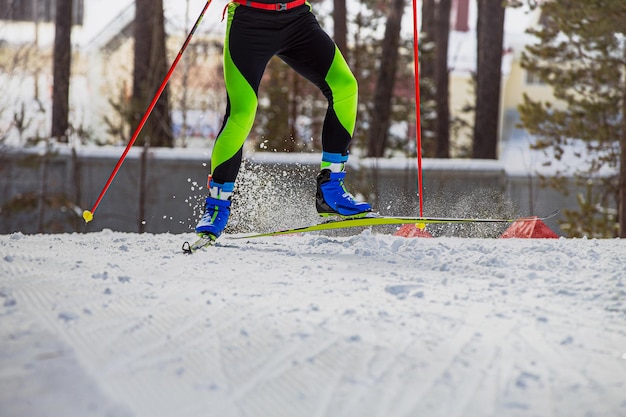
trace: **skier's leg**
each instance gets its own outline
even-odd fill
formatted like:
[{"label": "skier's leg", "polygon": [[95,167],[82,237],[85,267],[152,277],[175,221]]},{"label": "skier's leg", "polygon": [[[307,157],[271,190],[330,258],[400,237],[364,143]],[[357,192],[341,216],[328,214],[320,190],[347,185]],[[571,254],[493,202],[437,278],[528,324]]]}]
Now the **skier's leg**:
[{"label": "skier's leg", "polygon": [[347,155],[348,149],[354,130],[356,118],[358,99],[358,86],[357,81],[339,50],[327,33],[323,31],[313,14],[307,8],[298,22],[285,30],[284,39],[284,47],[277,55],[300,74],[316,85],[328,100],[328,106],[322,132],[322,144],[324,152]]},{"label": "skier's leg", "polygon": [[348,159],[348,150],[355,125],[358,100],[358,87],[357,82],[341,53],[335,44],[319,25],[311,11],[301,17],[297,30],[285,37],[286,45],[278,54],[281,58],[299,73],[319,87],[329,102],[322,132],[322,141],[323,153],[320,173],[317,179],[316,207],[320,215],[338,214],[342,216],[359,216],[371,211],[371,205],[357,201],[344,187],[345,165]]},{"label": "skier's leg", "polygon": [[253,11],[247,8],[231,2],[228,7],[228,17],[223,56],[224,78],[227,96],[227,107],[222,127],[217,137],[211,160],[212,178],[221,183],[234,182],[238,173],[241,162],[243,145],[253,125],[258,103],[258,88],[267,63],[274,53],[273,46],[271,41],[272,31],[264,31],[255,24]]},{"label": "skier's leg", "polygon": [[217,238],[225,228],[230,214],[231,197],[242,160],[243,145],[253,125],[258,103],[258,89],[263,72],[268,61],[275,52],[271,49],[271,37],[259,47],[258,39],[266,34],[253,25],[254,21],[249,9],[232,3],[228,7],[228,18],[223,57],[225,86],[227,94],[227,103],[224,121],[213,148],[211,159],[211,175],[208,186],[210,195],[206,198],[204,214],[195,228],[197,233],[207,234]]}]

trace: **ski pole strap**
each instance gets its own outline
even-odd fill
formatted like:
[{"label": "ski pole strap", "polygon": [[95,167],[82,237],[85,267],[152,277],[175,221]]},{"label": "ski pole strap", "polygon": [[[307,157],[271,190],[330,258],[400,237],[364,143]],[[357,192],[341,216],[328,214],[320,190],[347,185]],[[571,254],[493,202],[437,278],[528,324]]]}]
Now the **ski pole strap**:
[{"label": "ski pole strap", "polygon": [[245,0],[233,0],[233,2],[241,5],[269,11],[286,11],[305,4],[307,0],[295,0],[288,2],[280,3],[265,3],[253,1]]}]

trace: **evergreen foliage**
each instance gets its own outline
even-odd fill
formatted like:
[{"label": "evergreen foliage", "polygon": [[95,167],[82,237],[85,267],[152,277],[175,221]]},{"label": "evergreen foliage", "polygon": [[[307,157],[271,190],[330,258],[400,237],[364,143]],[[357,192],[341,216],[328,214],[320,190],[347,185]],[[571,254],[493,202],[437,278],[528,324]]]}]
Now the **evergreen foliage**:
[{"label": "evergreen foliage", "polygon": [[[576,163],[572,168],[575,184],[587,190],[578,196],[580,211],[566,211],[562,227],[572,237],[613,237],[619,233],[617,212],[615,208],[620,206],[620,190],[626,187],[624,166],[620,171],[620,159],[626,150],[626,21],[626,3],[622,0],[561,0],[542,3],[542,26],[528,31],[537,37],[538,42],[527,47],[522,57],[522,67],[553,88],[555,100],[542,102],[525,95],[523,104],[519,108],[523,127],[537,139],[533,146],[553,155],[556,161],[563,160],[566,153],[573,151]],[[555,177],[543,182],[566,193],[564,172],[559,170]],[[626,230],[624,226],[626,219],[622,218],[622,233]]]}]

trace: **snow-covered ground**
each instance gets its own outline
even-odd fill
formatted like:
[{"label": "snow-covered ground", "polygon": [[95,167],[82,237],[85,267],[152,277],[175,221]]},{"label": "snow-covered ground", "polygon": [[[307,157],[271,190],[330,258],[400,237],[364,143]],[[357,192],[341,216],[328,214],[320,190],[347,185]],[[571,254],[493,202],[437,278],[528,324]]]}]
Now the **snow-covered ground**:
[{"label": "snow-covered ground", "polygon": [[180,245],[193,235],[141,235],[105,231],[89,234],[0,236],[0,415],[4,417],[29,416],[183,417],[188,416],[389,416],[464,417],[505,416],[626,417],[626,240],[546,239],[401,238],[366,230],[350,236],[305,235],[245,240],[222,237],[217,246],[190,256],[182,255]]}]

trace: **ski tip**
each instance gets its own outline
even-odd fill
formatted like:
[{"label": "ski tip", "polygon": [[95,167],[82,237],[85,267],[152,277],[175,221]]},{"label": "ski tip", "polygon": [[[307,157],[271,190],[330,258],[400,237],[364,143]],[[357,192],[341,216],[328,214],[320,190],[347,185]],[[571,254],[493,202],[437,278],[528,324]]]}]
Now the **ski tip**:
[{"label": "ski tip", "polygon": [[191,254],[195,252],[200,249],[213,245],[213,244],[217,238],[213,235],[209,234],[198,234],[199,238],[198,240],[192,243],[185,241],[182,246],[182,250],[184,254]]}]

